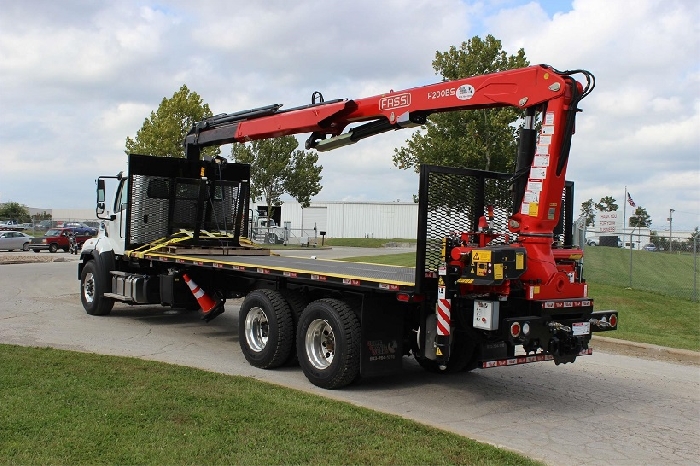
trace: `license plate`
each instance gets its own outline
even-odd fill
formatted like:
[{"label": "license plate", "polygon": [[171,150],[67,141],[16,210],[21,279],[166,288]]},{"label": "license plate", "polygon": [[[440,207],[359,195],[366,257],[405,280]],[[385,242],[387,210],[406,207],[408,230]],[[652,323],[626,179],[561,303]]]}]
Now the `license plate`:
[{"label": "license plate", "polygon": [[590,334],[590,322],[577,322],[572,324],[572,329],[574,337],[575,336],[583,335],[587,335]]}]

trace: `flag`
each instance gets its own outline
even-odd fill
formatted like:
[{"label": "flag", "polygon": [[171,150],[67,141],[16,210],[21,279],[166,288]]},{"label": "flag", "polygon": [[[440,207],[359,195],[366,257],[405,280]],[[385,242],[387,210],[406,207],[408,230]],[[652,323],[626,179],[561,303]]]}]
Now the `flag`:
[{"label": "flag", "polygon": [[631,197],[630,193],[627,193],[627,200],[630,206],[635,207],[636,205],[632,198]]}]

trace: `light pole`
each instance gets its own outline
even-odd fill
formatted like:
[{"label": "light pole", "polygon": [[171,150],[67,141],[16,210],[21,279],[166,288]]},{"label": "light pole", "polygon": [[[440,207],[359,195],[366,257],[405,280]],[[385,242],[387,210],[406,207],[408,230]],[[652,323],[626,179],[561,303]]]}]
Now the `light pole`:
[{"label": "light pole", "polygon": [[672,252],[672,215],[675,210],[671,208],[669,218],[667,219],[669,222],[669,252]]}]

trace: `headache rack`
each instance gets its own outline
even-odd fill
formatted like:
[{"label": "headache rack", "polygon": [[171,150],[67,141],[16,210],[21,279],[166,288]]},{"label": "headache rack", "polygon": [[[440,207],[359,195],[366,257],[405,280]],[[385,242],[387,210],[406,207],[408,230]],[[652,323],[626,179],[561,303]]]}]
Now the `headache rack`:
[{"label": "headache rack", "polygon": [[240,236],[247,236],[246,228],[249,205],[249,188],[250,168],[247,164],[228,163],[222,158],[192,161],[185,159],[137,155],[132,153],[129,157],[128,194],[128,205],[126,223],[126,250],[133,249],[185,231],[192,235],[187,241],[180,242],[180,246],[203,247],[240,247]]}]

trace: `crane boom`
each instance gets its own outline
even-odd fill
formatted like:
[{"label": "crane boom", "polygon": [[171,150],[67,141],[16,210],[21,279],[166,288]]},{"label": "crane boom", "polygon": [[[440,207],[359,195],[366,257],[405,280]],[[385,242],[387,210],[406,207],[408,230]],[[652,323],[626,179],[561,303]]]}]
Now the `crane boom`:
[{"label": "crane boom", "polygon": [[[313,102],[309,105],[284,110],[277,104],[230,114],[218,115],[195,124],[184,140],[187,159],[198,160],[203,147],[304,133],[311,133],[306,143],[306,149],[329,150],[348,145],[380,133],[423,124],[430,114],[445,112],[506,107],[514,107],[524,110],[524,123],[521,129],[515,174],[513,178],[513,211],[508,228],[519,236],[519,243],[526,247],[531,261],[522,279],[557,289],[559,294],[566,285],[556,265],[551,246],[554,230],[559,220],[566,169],[578,102],[595,87],[595,78],[586,70],[559,71],[548,65],[535,65],[527,67],[432,84],[363,98]],[[535,122],[537,110],[541,113],[542,131],[536,135]],[[582,74],[587,83],[585,87],[572,76]],[[580,294],[582,290],[576,289],[571,294]],[[356,125],[342,133],[350,125]]]}]

